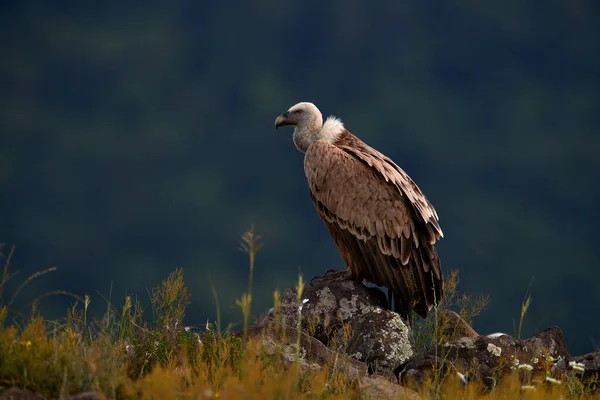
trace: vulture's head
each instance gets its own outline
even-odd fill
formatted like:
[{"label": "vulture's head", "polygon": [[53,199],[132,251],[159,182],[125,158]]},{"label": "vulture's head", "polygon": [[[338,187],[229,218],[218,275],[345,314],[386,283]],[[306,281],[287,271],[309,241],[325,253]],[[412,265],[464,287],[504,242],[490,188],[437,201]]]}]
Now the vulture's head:
[{"label": "vulture's head", "polygon": [[344,126],[340,120],[332,116],[328,117],[324,124],[322,115],[318,108],[313,104],[309,102],[302,102],[293,106],[286,112],[276,118],[275,123],[276,128],[287,125],[295,126],[293,137],[294,142],[296,146],[300,151],[305,152],[311,144],[320,139],[322,139],[334,142],[344,130]]},{"label": "vulture's head", "polygon": [[296,127],[297,129],[302,131],[307,130],[316,130],[315,134],[321,129],[322,121],[322,115],[318,108],[313,104],[309,102],[302,102],[293,106],[286,112],[278,116],[275,121],[275,127],[277,128],[281,126],[292,125]]}]

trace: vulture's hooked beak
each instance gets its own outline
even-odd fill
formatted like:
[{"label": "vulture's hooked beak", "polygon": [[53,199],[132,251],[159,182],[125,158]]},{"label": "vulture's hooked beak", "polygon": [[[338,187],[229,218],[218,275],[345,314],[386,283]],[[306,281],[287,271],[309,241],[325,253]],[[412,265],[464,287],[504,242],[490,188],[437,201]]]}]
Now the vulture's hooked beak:
[{"label": "vulture's hooked beak", "polygon": [[287,112],[283,114],[278,116],[275,121],[275,127],[276,129],[281,126],[291,125],[293,124],[289,119],[289,115]]}]

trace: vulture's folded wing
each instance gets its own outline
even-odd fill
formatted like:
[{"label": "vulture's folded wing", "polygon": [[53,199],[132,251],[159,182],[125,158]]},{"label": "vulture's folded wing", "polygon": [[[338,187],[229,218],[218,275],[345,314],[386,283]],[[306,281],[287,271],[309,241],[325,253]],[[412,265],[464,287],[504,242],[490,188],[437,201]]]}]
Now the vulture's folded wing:
[{"label": "vulture's folded wing", "polygon": [[435,210],[408,176],[387,158],[346,131],[340,142],[333,144],[323,140],[313,143],[305,154],[305,170],[314,205],[340,249],[345,262],[357,275],[390,289],[402,297],[407,306],[414,307],[419,314],[426,315],[432,304],[442,297],[442,278],[439,260],[433,244],[441,235]]}]

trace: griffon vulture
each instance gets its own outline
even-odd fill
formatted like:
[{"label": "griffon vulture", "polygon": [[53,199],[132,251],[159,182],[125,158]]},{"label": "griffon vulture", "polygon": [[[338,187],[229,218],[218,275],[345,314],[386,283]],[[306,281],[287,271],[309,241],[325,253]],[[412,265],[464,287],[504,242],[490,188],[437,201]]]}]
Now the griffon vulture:
[{"label": "griffon vulture", "polygon": [[425,319],[433,305],[443,298],[443,278],[439,259],[434,244],[443,235],[435,209],[408,175],[389,158],[366,144],[347,130],[339,119],[331,116],[323,123],[322,114],[314,104],[307,102],[300,102],[275,119],[275,127],[294,125],[293,141],[298,149],[305,154],[304,167],[313,204],[337,245],[351,277],[360,280],[365,279],[377,285],[387,287],[391,293],[395,310],[409,321],[409,310],[413,310]]}]

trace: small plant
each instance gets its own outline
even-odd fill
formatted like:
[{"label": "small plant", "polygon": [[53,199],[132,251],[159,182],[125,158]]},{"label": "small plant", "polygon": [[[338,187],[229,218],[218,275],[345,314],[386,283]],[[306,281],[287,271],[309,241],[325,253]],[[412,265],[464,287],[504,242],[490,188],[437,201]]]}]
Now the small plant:
[{"label": "small plant", "polygon": [[517,339],[521,337],[522,328],[525,316],[528,310],[532,300],[531,295],[528,294],[523,302],[521,306],[521,310],[520,315],[518,330],[516,335]]},{"label": "small plant", "polygon": [[303,305],[302,296],[304,289],[304,284],[303,279],[301,273],[298,278],[298,282],[296,288],[297,296],[296,300],[298,309],[297,324],[297,332],[295,352],[295,362],[298,363],[300,358],[301,327],[302,313]]},{"label": "small plant", "polygon": [[262,246],[260,242],[261,236],[256,234],[252,225],[250,229],[243,234],[241,239],[240,250],[247,254],[249,258],[249,266],[248,289],[237,302],[237,305],[241,308],[244,319],[244,335],[243,340],[245,345],[248,339],[248,331],[251,314],[252,292],[253,277],[256,255]]},{"label": "small plant", "polygon": [[426,319],[420,319],[414,318],[417,322],[414,329],[415,343],[417,349],[420,350],[432,349],[441,344],[449,336],[453,336],[454,330],[459,327],[455,325],[448,325],[447,320],[443,318],[443,310],[455,310],[462,320],[470,326],[473,318],[481,313],[489,303],[489,297],[483,296],[473,298],[470,294],[458,294],[459,272],[456,270],[450,270],[444,280],[444,298],[435,304],[431,312],[432,316]]}]

